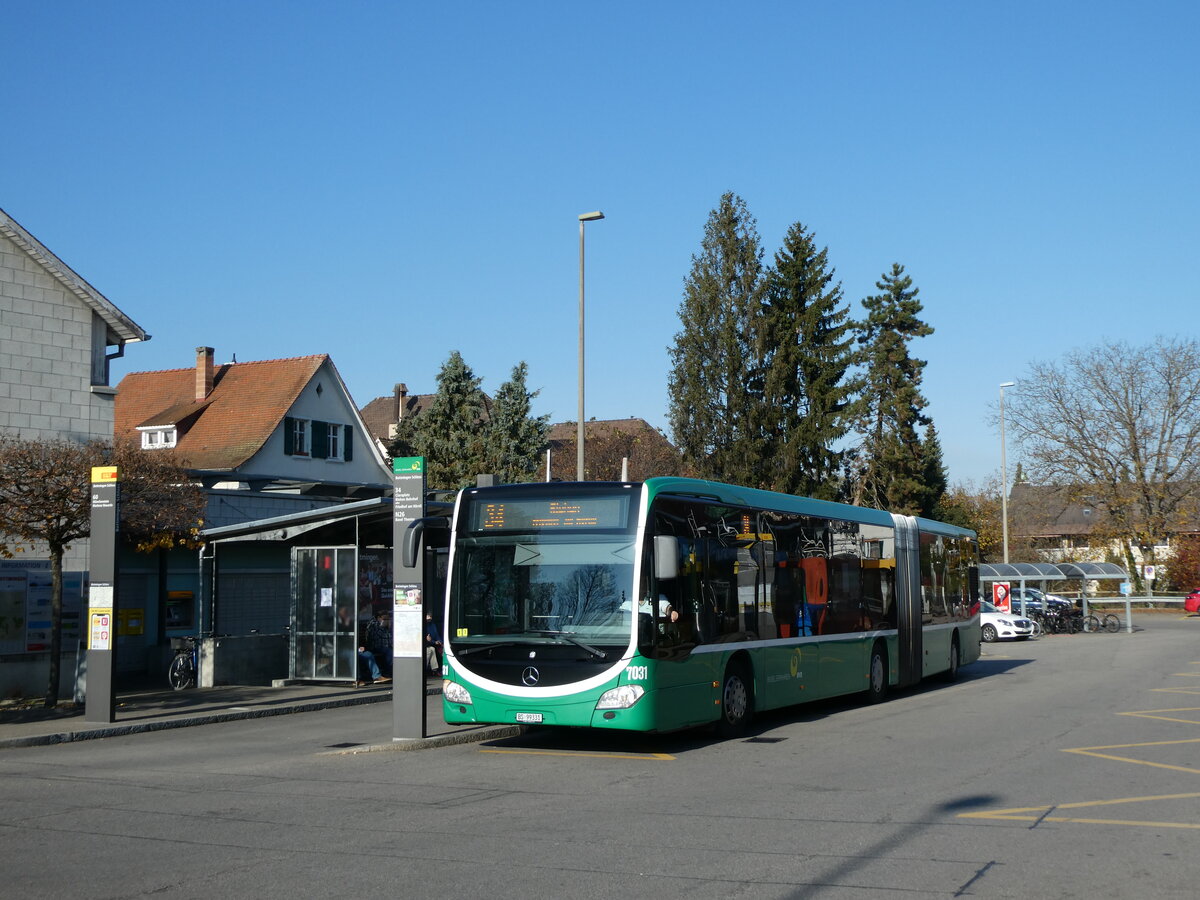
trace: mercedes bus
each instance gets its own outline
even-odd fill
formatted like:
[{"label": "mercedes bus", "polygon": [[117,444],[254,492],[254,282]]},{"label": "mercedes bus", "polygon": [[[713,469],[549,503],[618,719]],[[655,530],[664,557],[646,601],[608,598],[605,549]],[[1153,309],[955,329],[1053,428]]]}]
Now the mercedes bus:
[{"label": "mercedes bus", "polygon": [[861,691],[871,702],[933,674],[950,678],[979,656],[978,554],[975,533],[956,526],[894,513],[693,479],[651,478],[642,483],[547,483],[471,488],[459,493],[452,516],[444,615],[443,713],[448,723],[513,723],[662,732],[712,724],[726,737],[742,733],[755,712]]}]

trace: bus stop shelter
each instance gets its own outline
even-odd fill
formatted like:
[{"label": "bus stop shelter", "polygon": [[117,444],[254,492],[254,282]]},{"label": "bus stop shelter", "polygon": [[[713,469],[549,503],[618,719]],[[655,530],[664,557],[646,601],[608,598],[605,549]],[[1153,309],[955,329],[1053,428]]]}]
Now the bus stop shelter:
[{"label": "bus stop shelter", "polygon": [[[979,568],[979,582],[1001,582],[1016,583],[1023,589],[1027,582],[1038,582],[1045,593],[1047,582],[1079,580],[1082,606],[1084,615],[1088,614],[1088,581],[1113,581],[1126,582],[1131,579],[1126,570],[1114,563],[1100,562],[1063,562],[1059,563],[980,563]],[[1125,597],[1127,630],[1132,631],[1129,599]]]}]

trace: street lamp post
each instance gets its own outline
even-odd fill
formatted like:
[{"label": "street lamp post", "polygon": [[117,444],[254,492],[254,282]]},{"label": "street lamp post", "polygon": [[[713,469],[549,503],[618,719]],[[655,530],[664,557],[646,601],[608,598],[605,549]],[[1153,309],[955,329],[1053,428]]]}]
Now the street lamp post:
[{"label": "street lamp post", "polygon": [[600,210],[579,215],[579,306],[578,393],[577,450],[577,481],[584,481],[584,410],[585,378],[584,374],[585,318],[584,279],[584,261],[585,255],[584,230],[585,222],[603,219],[604,215]]},{"label": "street lamp post", "polygon": [[1008,520],[1007,509],[1007,480],[1004,399],[1004,388],[1015,386],[1015,382],[1007,382],[999,384],[999,401],[1001,450],[1002,496],[1002,527],[1003,561],[1006,565],[1009,561]]}]

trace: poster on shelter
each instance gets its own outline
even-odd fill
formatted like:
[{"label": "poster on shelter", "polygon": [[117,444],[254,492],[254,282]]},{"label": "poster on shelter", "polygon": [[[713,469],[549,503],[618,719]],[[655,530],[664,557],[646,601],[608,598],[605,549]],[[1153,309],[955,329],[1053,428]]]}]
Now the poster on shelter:
[{"label": "poster on shelter", "polygon": [[1007,582],[993,582],[993,604],[1000,612],[1007,613],[1011,612],[1011,599],[1010,584]]},{"label": "poster on shelter", "polygon": [[[52,635],[52,584],[49,560],[18,559],[0,561],[0,653],[42,652],[50,648]],[[65,651],[74,648],[80,637],[80,612],[87,576],[84,572],[63,572],[61,645]]]},{"label": "poster on shelter", "polygon": [[24,648],[17,643],[22,641],[24,636],[26,584],[26,575],[24,571],[8,571],[0,570],[0,652],[13,652]]}]

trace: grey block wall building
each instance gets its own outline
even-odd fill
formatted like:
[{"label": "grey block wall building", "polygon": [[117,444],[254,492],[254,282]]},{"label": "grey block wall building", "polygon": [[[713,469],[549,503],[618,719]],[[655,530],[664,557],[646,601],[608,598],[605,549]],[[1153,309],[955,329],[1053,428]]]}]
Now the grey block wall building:
[{"label": "grey block wall building", "polygon": [[[150,335],[8,214],[0,208],[0,434],[24,439],[111,440],[113,433],[115,390],[110,378],[110,361],[123,355],[127,344],[149,340]],[[46,653],[31,652],[16,616],[5,615],[6,629],[0,636],[0,687],[5,693],[28,692],[28,685],[44,685]],[[89,568],[88,541],[74,543],[64,558],[64,570],[82,572]],[[45,548],[3,537],[19,561],[47,559]],[[75,647],[64,653],[64,672],[74,667]],[[64,696],[71,688],[72,678],[62,679]],[[7,584],[12,587],[16,576],[9,574]]]}]

